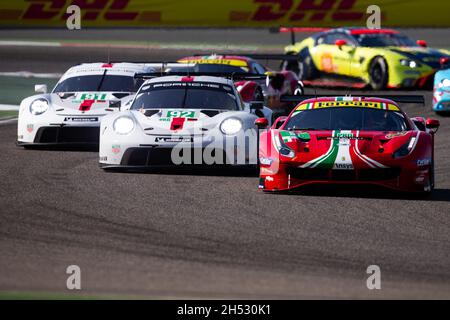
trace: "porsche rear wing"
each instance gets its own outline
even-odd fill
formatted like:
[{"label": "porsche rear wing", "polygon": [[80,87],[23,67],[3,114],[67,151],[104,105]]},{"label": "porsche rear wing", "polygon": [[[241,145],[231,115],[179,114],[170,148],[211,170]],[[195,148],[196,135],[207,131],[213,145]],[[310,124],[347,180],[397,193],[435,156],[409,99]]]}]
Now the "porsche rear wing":
[{"label": "porsche rear wing", "polygon": [[[416,104],[425,105],[425,99],[423,95],[386,95],[374,94],[376,95],[360,96],[361,95],[355,96],[347,96],[350,98],[367,98],[371,97],[376,98],[387,99],[391,100],[396,103],[401,104]],[[287,95],[280,98],[281,102],[295,102],[299,103],[306,100],[310,99],[328,97],[334,97],[330,94],[320,94],[318,95]]]},{"label": "porsche rear wing", "polygon": [[163,72],[141,73],[136,73],[134,77],[144,79],[150,79],[165,76],[184,76],[188,77],[193,76],[191,77],[198,76],[208,76],[224,78],[235,80],[257,80],[266,79],[269,75],[261,75],[249,73],[228,73],[206,72],[199,72],[177,71],[161,71]]}]

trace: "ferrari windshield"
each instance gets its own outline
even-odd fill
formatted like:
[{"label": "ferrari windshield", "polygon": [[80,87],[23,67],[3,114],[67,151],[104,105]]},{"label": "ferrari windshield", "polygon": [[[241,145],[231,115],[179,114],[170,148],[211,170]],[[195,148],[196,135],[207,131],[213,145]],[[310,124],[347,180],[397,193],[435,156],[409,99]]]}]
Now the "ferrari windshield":
[{"label": "ferrari windshield", "polygon": [[102,74],[97,75],[88,75],[72,77],[68,78],[57,84],[53,92],[56,93],[72,92],[91,91],[122,92],[137,92],[143,80],[139,79],[135,79],[131,76],[125,76]]},{"label": "ferrari windshield", "polygon": [[408,125],[402,113],[395,111],[358,107],[332,107],[327,108],[304,110],[293,114],[285,125],[285,130],[356,130],[379,131],[404,131],[408,129]]},{"label": "ferrari windshield", "polygon": [[222,84],[202,82],[187,82],[174,82],[154,83],[143,86],[133,103],[131,109],[170,109],[174,108],[203,109],[234,110],[238,110],[239,106],[238,101],[231,86]]},{"label": "ferrari windshield", "polygon": [[367,47],[384,47],[391,46],[410,47],[414,47],[419,46],[413,40],[404,35],[400,34],[384,34],[381,33],[377,34],[364,34],[354,35],[360,46]]}]

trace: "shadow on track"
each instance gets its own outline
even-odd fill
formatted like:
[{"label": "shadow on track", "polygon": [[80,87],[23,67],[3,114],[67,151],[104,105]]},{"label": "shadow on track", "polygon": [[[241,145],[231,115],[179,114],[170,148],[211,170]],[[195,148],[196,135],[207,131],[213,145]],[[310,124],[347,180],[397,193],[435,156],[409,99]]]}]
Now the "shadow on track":
[{"label": "shadow on track", "polygon": [[[238,166],[236,167],[224,166],[161,166],[159,167],[141,169],[125,169],[115,168],[103,169],[108,172],[135,174],[149,174],[172,175],[180,175],[203,176],[245,177],[257,177],[260,171],[254,166]],[[255,181],[255,187],[257,182]]]},{"label": "shadow on track", "polygon": [[435,201],[450,202],[450,189],[442,189],[436,188],[431,194],[413,193],[409,193],[397,191],[375,186],[371,186],[331,185],[312,185],[283,193],[284,194],[303,196],[341,197],[375,199],[386,200],[390,199],[395,200],[426,201]]},{"label": "shadow on track", "polygon": [[25,150],[30,151],[34,150],[45,151],[51,151],[49,152],[56,151],[77,152],[96,152],[100,151],[98,145],[28,145],[24,146],[19,146],[17,147],[21,147]]}]

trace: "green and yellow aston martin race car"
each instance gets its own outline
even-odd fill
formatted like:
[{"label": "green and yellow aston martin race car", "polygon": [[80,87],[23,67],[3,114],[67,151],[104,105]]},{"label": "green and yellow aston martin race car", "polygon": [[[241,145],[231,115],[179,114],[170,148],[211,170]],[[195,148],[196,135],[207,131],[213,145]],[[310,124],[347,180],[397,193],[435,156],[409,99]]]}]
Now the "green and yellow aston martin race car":
[{"label": "green and yellow aston martin race car", "polygon": [[285,48],[286,54],[298,55],[298,61],[284,61],[282,68],[296,72],[302,81],[312,80],[332,75],[347,80],[356,80],[377,90],[388,88],[402,88],[431,87],[435,72],[450,61],[450,51],[428,48],[424,40],[414,41],[406,36],[392,29],[340,28],[323,31]]}]

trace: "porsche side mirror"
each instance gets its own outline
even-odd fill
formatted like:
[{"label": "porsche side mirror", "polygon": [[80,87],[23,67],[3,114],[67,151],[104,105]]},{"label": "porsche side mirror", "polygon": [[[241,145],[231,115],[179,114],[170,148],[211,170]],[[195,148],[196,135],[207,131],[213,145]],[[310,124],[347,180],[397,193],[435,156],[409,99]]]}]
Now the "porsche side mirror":
[{"label": "porsche side mirror", "polygon": [[433,134],[437,132],[439,128],[440,124],[439,120],[429,118],[429,119],[426,120],[425,125],[429,132]]},{"label": "porsche side mirror", "polygon": [[250,102],[250,109],[255,110],[260,110],[264,108],[264,102],[262,101],[254,101]]},{"label": "porsche side mirror", "polygon": [[418,46],[422,47],[426,48],[427,46],[427,42],[424,40],[418,40],[416,41],[417,45],[420,45]]},{"label": "porsche side mirror", "polygon": [[268,120],[265,118],[257,118],[255,121],[255,125],[256,125],[258,129],[263,129],[268,127]]},{"label": "porsche side mirror", "polygon": [[47,85],[45,84],[36,84],[34,88],[35,92],[38,93],[46,94],[47,92]]},{"label": "porsche side mirror", "polygon": [[345,45],[347,45],[347,41],[343,39],[338,39],[335,41],[335,45],[339,47],[340,48]]}]

